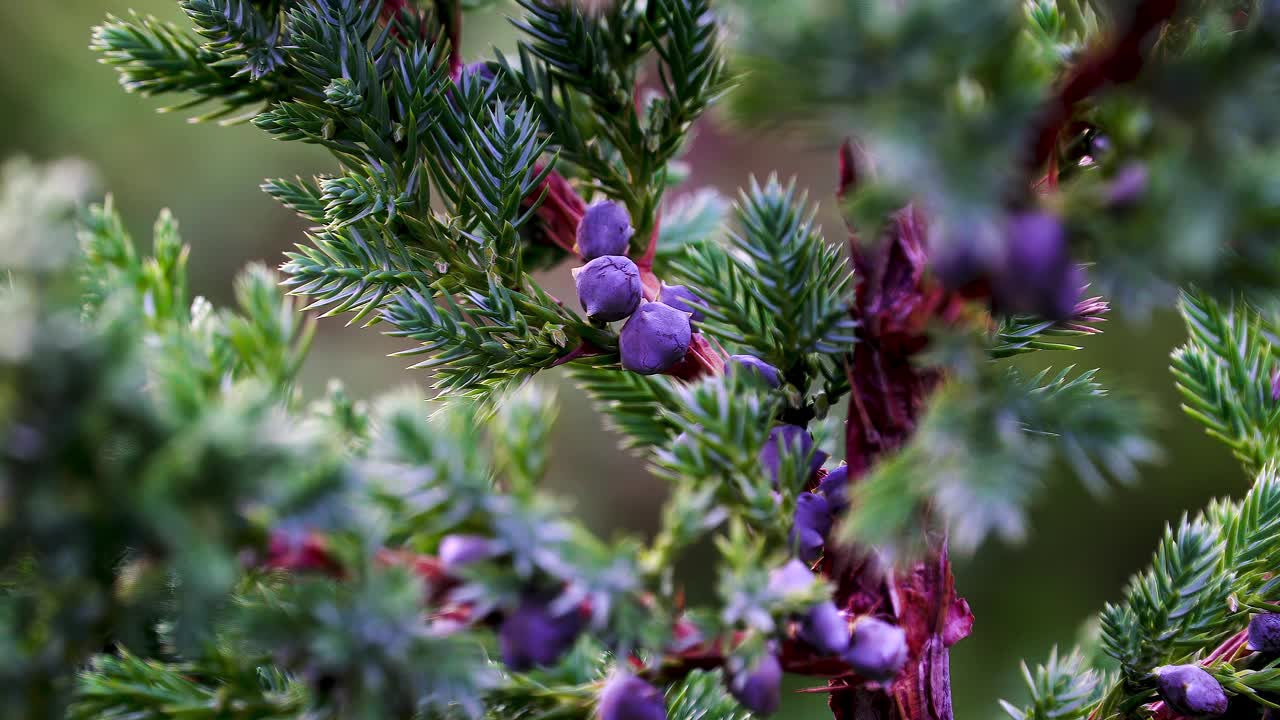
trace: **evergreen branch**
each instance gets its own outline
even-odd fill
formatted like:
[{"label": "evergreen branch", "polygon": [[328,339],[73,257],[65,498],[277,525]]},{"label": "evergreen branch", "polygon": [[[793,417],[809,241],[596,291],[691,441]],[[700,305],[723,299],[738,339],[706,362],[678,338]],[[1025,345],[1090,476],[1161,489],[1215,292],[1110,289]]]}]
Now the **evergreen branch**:
[{"label": "evergreen branch", "polygon": [[706,320],[701,324],[706,332],[726,342],[750,347],[764,359],[787,372],[796,364],[797,353],[844,353],[853,342],[853,322],[850,315],[852,278],[838,249],[827,245],[812,223],[812,210],[806,207],[806,197],[797,193],[794,182],[784,187],[772,176],[763,187],[753,181],[750,191],[742,193],[736,212],[743,231],[730,236],[725,246],[691,247],[684,259],[673,262],[676,274],[704,295]]},{"label": "evergreen branch", "polygon": [[1190,334],[1188,343],[1172,353],[1172,370],[1184,401],[1183,410],[1205,425],[1209,434],[1227,444],[1250,472],[1256,471],[1269,460],[1280,456],[1280,404],[1274,396],[1272,379],[1280,370],[1280,362],[1272,339],[1277,335],[1260,313],[1240,300],[1224,306],[1202,295],[1185,292],[1180,306]]},{"label": "evergreen branch", "polygon": [[671,274],[672,264],[685,254],[688,247],[700,247],[718,240],[726,223],[731,203],[716,191],[708,187],[682,195],[671,201],[663,210],[658,242],[654,260],[654,272],[661,276]]},{"label": "evergreen branch", "polygon": [[939,391],[910,443],[896,455],[879,464],[855,491],[855,509],[844,529],[845,539],[894,545],[908,552],[917,549],[911,528],[919,513],[929,506],[943,518],[955,548],[973,550],[993,531],[1008,540],[1022,539],[1026,529],[1025,509],[1039,491],[1041,478],[1055,454],[1067,460],[1090,489],[1100,493],[1107,488],[1107,475],[1126,482],[1135,474],[1135,463],[1151,459],[1155,451],[1143,437],[1140,409],[1110,398],[1093,380],[1093,370],[1070,378],[1070,367],[1050,377],[1047,370],[1028,378],[1012,370],[979,369],[980,376],[952,382]]},{"label": "evergreen branch", "polygon": [[1077,650],[1064,657],[1060,657],[1055,646],[1045,664],[1037,666],[1034,672],[1023,661],[1022,674],[1030,695],[1029,701],[1024,706],[1018,706],[1006,701],[1000,701],[1004,711],[1014,720],[1083,720],[1101,698],[1107,687],[1104,676],[1089,667],[1081,653]]},{"label": "evergreen branch", "polygon": [[671,381],[663,376],[648,376],[618,371],[611,363],[593,367],[584,363],[576,363],[571,366],[572,377],[595,403],[598,410],[606,415],[613,429],[623,435],[622,446],[627,449],[638,450],[665,446],[676,432],[676,427],[662,412],[676,406],[676,392]]},{"label": "evergreen branch", "polygon": [[1181,662],[1206,647],[1211,647],[1231,633],[1228,597],[1231,590],[1232,575],[1221,572],[1224,545],[1219,526],[1203,517],[1192,520],[1185,518],[1175,528],[1168,528],[1156,552],[1150,570],[1132,579],[1123,604],[1106,606],[1101,615],[1103,648],[1107,654],[1117,659],[1129,676],[1143,676],[1157,665]]},{"label": "evergreen branch", "polygon": [[236,75],[246,74],[256,82],[284,66],[282,45],[288,42],[283,36],[279,17],[268,20],[250,0],[183,0],[182,7],[201,35],[207,39],[207,49],[223,56],[234,55],[243,56],[242,65]]},{"label": "evergreen branch", "polygon": [[1095,326],[1105,321],[1105,316],[1110,310],[1110,305],[1099,297],[1093,297],[1078,303],[1072,317],[1065,321],[1057,322],[1044,320],[1033,316],[1010,316],[1002,318],[992,338],[991,357],[999,359],[1041,350],[1077,350],[1081,347],[1073,343],[1075,339],[1101,333],[1101,329]]},{"label": "evergreen branch", "polygon": [[134,14],[128,20],[110,16],[106,23],[94,29],[91,48],[102,55],[102,62],[117,69],[125,91],[149,97],[163,94],[190,93],[194,98],[164,109],[168,111],[181,110],[207,103],[216,105],[213,110],[197,118],[202,121],[225,118],[272,102],[284,94],[284,88],[267,81],[257,81],[236,73],[235,69],[221,63],[222,55],[202,47],[172,24]]},{"label": "evergreen branch", "polygon": [[90,668],[82,672],[78,680],[74,702],[68,714],[69,720],[162,720],[179,717],[195,720],[295,720],[301,717],[306,701],[305,693],[285,676],[267,667],[231,667],[230,658],[224,658],[215,668],[196,663],[175,664],[143,659],[122,648],[115,655],[96,655]]}]

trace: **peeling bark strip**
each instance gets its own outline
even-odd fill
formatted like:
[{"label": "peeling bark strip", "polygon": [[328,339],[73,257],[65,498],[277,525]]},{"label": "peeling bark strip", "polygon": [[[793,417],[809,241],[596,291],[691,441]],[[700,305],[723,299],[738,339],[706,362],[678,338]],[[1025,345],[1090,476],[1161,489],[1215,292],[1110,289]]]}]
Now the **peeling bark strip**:
[{"label": "peeling bark strip", "polygon": [[[910,204],[892,215],[882,236],[866,244],[850,232],[850,254],[859,283],[853,313],[859,324],[859,341],[848,360],[851,400],[846,430],[847,457],[852,483],[865,474],[880,457],[901,447],[911,437],[929,395],[943,381],[939,370],[916,367],[912,358],[927,345],[926,328],[932,322],[953,320],[961,308],[962,299],[925,277],[927,225],[923,210]],[[828,548],[821,568],[836,585],[835,602],[852,614],[885,614],[906,631],[910,656],[906,669],[889,688],[864,681],[851,674],[831,679],[829,705],[837,720],[952,720],[948,648],[969,634],[974,619],[966,601],[956,596],[945,537],[931,538],[926,558],[908,570],[885,567],[874,551]],[[868,169],[848,141],[840,148],[840,197],[849,193]]]}]

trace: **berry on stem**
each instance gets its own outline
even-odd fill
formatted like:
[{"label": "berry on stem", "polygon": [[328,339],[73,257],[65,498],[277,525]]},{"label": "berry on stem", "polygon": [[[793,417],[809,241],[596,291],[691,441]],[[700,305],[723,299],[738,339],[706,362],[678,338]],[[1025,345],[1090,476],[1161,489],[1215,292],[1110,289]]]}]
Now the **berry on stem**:
[{"label": "berry on stem", "polygon": [[802,427],[795,425],[781,425],[773,428],[770,432],[769,437],[759,454],[758,458],[763,470],[769,477],[772,483],[777,487],[781,460],[781,453],[784,449],[789,452],[810,457],[808,471],[811,476],[825,463],[826,454],[815,450],[812,436]]},{"label": "berry on stem", "polygon": [[1160,666],[1153,671],[1156,678],[1158,692],[1167,705],[1176,712],[1187,717],[1206,717],[1220,715],[1226,712],[1228,705],[1228,699],[1220,683],[1211,675],[1199,666],[1193,665]]},{"label": "berry on stem", "polygon": [[587,208],[577,228],[576,239],[578,251],[584,258],[590,260],[606,256],[626,254],[630,239],[634,233],[628,212],[624,207],[612,201],[605,200],[594,203]]},{"label": "berry on stem", "polygon": [[1071,317],[1085,283],[1082,272],[1071,260],[1067,248],[1065,231],[1057,218],[1042,212],[1029,212],[1010,217],[1006,232],[1005,261],[995,284],[996,296],[1001,306],[1012,312],[1035,313],[1047,319],[1059,320]]},{"label": "berry on stem", "polygon": [[901,672],[908,658],[908,650],[905,633],[901,628],[872,617],[863,617],[855,623],[849,648],[844,656],[845,661],[860,675],[868,679],[883,682],[892,681]]},{"label": "berry on stem", "polygon": [[790,541],[802,561],[813,563],[821,555],[825,537],[830,530],[832,524],[830,507],[826,498],[817,494],[805,492],[797,497],[794,515],[794,522],[790,535]]},{"label": "berry on stem", "polygon": [[813,606],[803,618],[798,636],[821,654],[838,655],[846,651],[849,645],[850,637],[848,624],[844,616],[832,601],[825,601]]},{"label": "berry on stem", "polygon": [[1257,614],[1251,619],[1248,628],[1248,646],[1250,650],[1267,653],[1275,653],[1280,652],[1280,614],[1274,613]]},{"label": "berry on stem", "polygon": [[666,711],[663,694],[659,689],[639,678],[629,674],[619,674],[610,680],[601,691],[598,701],[599,720],[666,720]]},{"label": "berry on stem", "polygon": [[658,301],[684,312],[689,313],[691,321],[696,322],[702,321],[705,315],[690,304],[701,304],[702,300],[692,291],[683,285],[668,285],[664,283],[659,293]]},{"label": "berry on stem", "polygon": [[507,614],[503,619],[498,632],[500,649],[504,661],[512,670],[523,672],[541,666],[552,666],[571,648],[582,628],[582,621],[576,610],[558,615],[552,612],[548,603],[535,599],[527,598],[516,608]]},{"label": "berry on stem", "polygon": [[839,515],[850,507],[848,465],[842,465],[830,471],[820,482],[818,489],[826,498],[832,515]]},{"label": "berry on stem", "polygon": [[781,383],[781,377],[779,371],[773,366],[754,356],[745,354],[729,356],[730,366],[736,370],[741,370],[748,373],[752,373],[763,379],[766,383],[775,388],[779,387]]},{"label": "berry on stem", "polygon": [[619,254],[595,258],[581,268],[573,270],[580,302],[589,317],[595,320],[610,322],[624,319],[633,313],[639,305],[642,298],[642,289],[638,267],[628,258]]},{"label": "berry on stem", "polygon": [[780,662],[773,653],[764,653],[749,670],[737,674],[729,682],[729,692],[742,705],[753,713],[760,715],[772,714],[778,709],[781,699],[781,683],[783,672]]},{"label": "berry on stem", "polygon": [[661,373],[676,365],[687,354],[692,337],[689,315],[660,302],[642,303],[623,327],[619,337],[619,349],[623,368],[644,375]]}]

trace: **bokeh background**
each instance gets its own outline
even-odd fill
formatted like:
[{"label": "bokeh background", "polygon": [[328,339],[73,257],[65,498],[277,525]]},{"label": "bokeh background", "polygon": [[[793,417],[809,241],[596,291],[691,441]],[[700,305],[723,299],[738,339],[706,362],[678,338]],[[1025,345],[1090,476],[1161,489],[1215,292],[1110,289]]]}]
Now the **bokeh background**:
[{"label": "bokeh background", "polygon": [[[91,27],[107,14],[134,11],[179,19],[174,0],[0,0],[0,28],[6,28],[0,59],[0,158],[22,153],[41,160],[77,155],[97,167],[101,189],[112,193],[138,239],[148,237],[152,220],[163,206],[174,210],[191,245],[192,290],[221,303],[229,301],[232,275],[247,261],[279,264],[281,253],[302,239],[303,224],[257,189],[263,178],[313,174],[331,169],[334,163],[318,148],[272,141],[251,126],[221,127],[186,123],[182,114],[156,114],[162,103],[123,94],[112,70],[98,64],[87,46]],[[1080,627],[1104,602],[1118,597],[1129,575],[1146,564],[1165,523],[1219,495],[1240,495],[1248,484],[1226,451],[1181,414],[1167,367],[1168,352],[1183,338],[1179,322],[1170,312],[1140,319],[1117,314],[1102,337],[1090,339],[1084,352],[1033,357],[1029,364],[1065,363],[1104,368],[1103,382],[1143,395],[1150,403],[1165,453],[1162,463],[1146,467],[1138,483],[1101,497],[1091,495],[1064,473],[1043,478],[1045,491],[1033,514],[1031,537],[1018,547],[991,543],[957,562],[958,585],[978,616],[974,635],[954,649],[952,674],[959,720],[1002,717],[995,699],[1024,697],[1017,667],[1020,658],[1041,659],[1054,644],[1071,646]],[[622,454],[583,396],[553,372],[546,380],[560,387],[561,420],[556,434],[554,487],[572,498],[589,525],[600,533],[652,532],[666,490],[635,459]],[[829,200],[834,182],[832,139],[738,130],[720,117],[703,122],[689,157],[693,172],[688,188],[711,185],[730,195],[753,174],[794,175],[822,204],[830,241],[844,240]],[[395,386],[414,384],[426,393],[429,377],[386,355],[405,346],[370,329],[344,327],[340,319],[323,320],[303,381],[307,391],[318,392],[329,377],[341,377],[353,393],[367,397]],[[465,44],[467,60],[481,59],[492,45],[511,46],[512,33],[500,16],[469,23]],[[784,708],[782,718],[825,716],[821,695],[794,695]],[[573,297],[567,266],[542,278],[555,294]],[[695,594],[706,583],[705,558],[695,559],[687,576]]]}]

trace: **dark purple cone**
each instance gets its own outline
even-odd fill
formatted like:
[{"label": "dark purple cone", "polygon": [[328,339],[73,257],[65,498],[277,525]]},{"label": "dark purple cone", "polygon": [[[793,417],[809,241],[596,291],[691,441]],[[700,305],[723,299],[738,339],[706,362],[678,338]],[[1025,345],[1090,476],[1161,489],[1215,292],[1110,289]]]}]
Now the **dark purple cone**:
[{"label": "dark purple cone", "polygon": [[693,322],[698,322],[704,320],[704,314],[700,311],[695,309],[690,303],[702,304],[702,300],[692,291],[683,285],[669,285],[663,284],[657,300],[663,303],[683,312],[689,313]]},{"label": "dark purple cone", "polygon": [[731,679],[729,683],[730,694],[744,707],[756,715],[769,715],[776,711],[780,705],[781,693],[782,667],[776,656],[770,653],[761,656],[750,670]]},{"label": "dark purple cone", "polygon": [[998,303],[1004,312],[1036,314],[1047,319],[1062,320],[1071,317],[1085,283],[1082,270],[1069,257],[1064,229],[1058,219],[1046,213],[1028,212],[1010,218],[1007,226],[1005,260],[996,280],[994,289]]},{"label": "dark purple cone", "polygon": [[577,612],[573,611],[557,616],[552,613],[546,602],[527,599],[503,618],[498,634],[501,653],[504,661],[512,670],[523,672],[539,666],[549,666],[555,664],[573,645],[582,627],[582,621]]},{"label": "dark purple cone", "polygon": [[968,223],[950,223],[938,226],[930,240],[929,253],[929,267],[946,288],[956,290],[961,289],[988,278],[999,263],[1003,243],[999,233],[992,223],[983,221]]},{"label": "dark purple cone", "polygon": [[1228,705],[1228,697],[1219,682],[1203,669],[1195,665],[1180,665],[1178,666],[1162,666],[1154,670],[1159,694],[1168,706],[1179,714],[1188,717],[1204,717],[1220,715],[1226,712]]},{"label": "dark purple cone", "polygon": [[863,617],[855,623],[849,649],[844,656],[845,661],[862,677],[881,682],[890,682],[900,673],[908,658],[908,650],[905,634],[901,628],[871,617]]},{"label": "dark purple cone", "polygon": [[1280,614],[1272,613],[1254,615],[1248,626],[1248,649],[1265,653],[1275,653],[1280,652]]},{"label": "dark purple cone", "polygon": [[781,383],[780,373],[775,367],[751,355],[742,354],[729,356],[729,361],[732,368],[756,374],[771,386],[777,388]]},{"label": "dark purple cone", "polygon": [[809,588],[814,582],[814,572],[802,562],[792,559],[782,566],[771,571],[769,576],[768,589],[771,594],[778,596],[783,596],[803,591]]},{"label": "dark purple cone", "polygon": [[633,313],[639,305],[642,298],[642,287],[638,268],[628,257],[617,255],[596,258],[574,272],[579,300],[587,315],[592,319],[610,322],[624,319]]},{"label": "dark purple cone", "polygon": [[832,524],[830,508],[826,498],[817,494],[805,492],[798,496],[794,516],[794,523],[790,535],[792,546],[796,548],[797,555],[806,562],[812,563],[820,557],[825,537],[830,530]]},{"label": "dark purple cone", "polygon": [[496,74],[491,68],[488,61],[477,61],[468,64],[463,67],[460,72],[460,76],[471,76],[485,82],[489,82],[495,78]]},{"label": "dark purple cone", "polygon": [[576,239],[579,253],[586,259],[590,260],[606,256],[625,255],[628,249],[629,241],[634,233],[627,210],[622,205],[606,200],[594,203],[587,208],[577,228]]},{"label": "dark purple cone", "polygon": [[805,616],[802,621],[799,634],[800,638],[820,653],[827,655],[838,655],[846,651],[849,645],[850,634],[847,621],[832,601],[826,601],[814,606]]},{"label": "dark purple cone", "polygon": [[1107,186],[1106,191],[1106,202],[1113,207],[1127,207],[1137,202],[1147,190],[1149,183],[1148,171],[1145,165],[1134,162],[1126,165],[1118,170]]},{"label": "dark purple cone", "polygon": [[450,534],[441,539],[438,551],[438,557],[445,571],[452,574],[461,568],[476,562],[492,557],[496,554],[495,543],[490,539],[482,536],[461,534]]},{"label": "dark purple cone", "polygon": [[824,536],[813,529],[795,526],[788,533],[789,546],[794,549],[796,556],[806,563],[816,562],[822,556],[825,543]]},{"label": "dark purple cone", "polygon": [[826,496],[832,516],[841,514],[850,507],[848,465],[841,465],[828,473],[820,482],[818,490]]},{"label": "dark purple cone", "polygon": [[687,352],[692,338],[689,315],[659,302],[648,302],[641,305],[622,328],[619,338],[619,350],[623,367],[637,373],[647,375],[664,372],[683,359]]},{"label": "dark purple cone", "polygon": [[664,697],[659,689],[639,678],[628,674],[620,674],[611,679],[601,692],[598,700],[599,720],[665,720],[666,716]]},{"label": "dark purple cone", "polygon": [[794,425],[781,425],[772,428],[768,439],[759,454],[758,458],[763,470],[775,486],[777,486],[781,460],[780,453],[780,446],[802,455],[811,455],[809,474],[817,471],[825,461],[827,455],[820,451],[814,452],[812,436],[802,427]]}]

